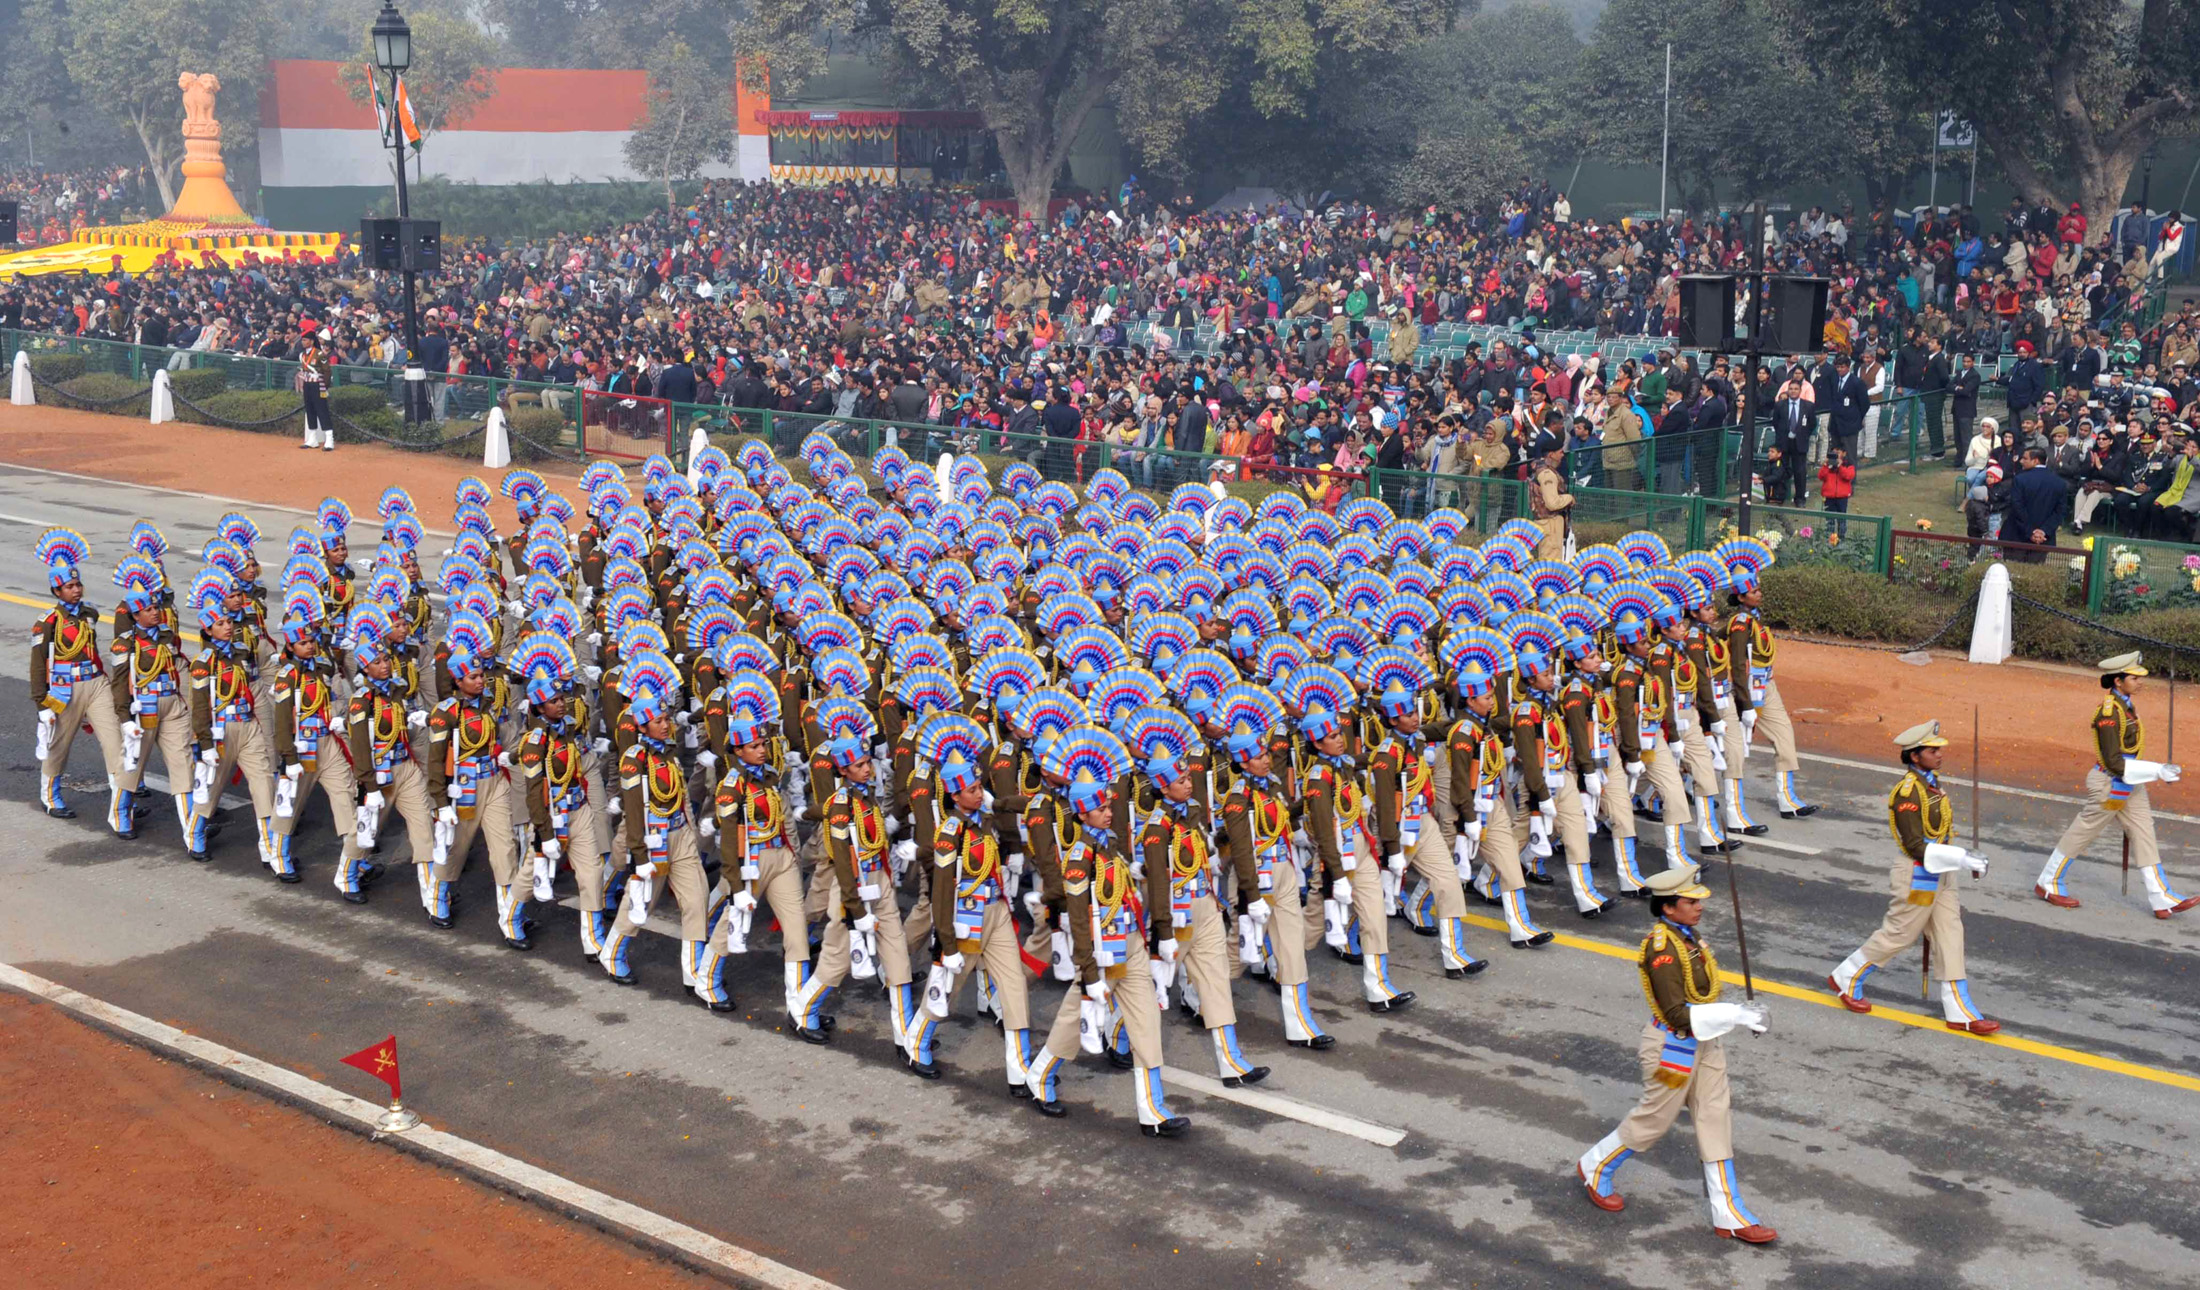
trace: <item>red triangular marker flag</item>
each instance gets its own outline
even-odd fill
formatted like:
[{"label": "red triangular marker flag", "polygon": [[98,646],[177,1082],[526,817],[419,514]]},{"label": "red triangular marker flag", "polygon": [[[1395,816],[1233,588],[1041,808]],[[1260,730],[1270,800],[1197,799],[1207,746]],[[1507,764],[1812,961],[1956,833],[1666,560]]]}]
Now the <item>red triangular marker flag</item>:
[{"label": "red triangular marker flag", "polygon": [[393,1103],[401,1100],[401,1087],[395,1037],[391,1035],[378,1043],[342,1059],[342,1063],[359,1069],[381,1080],[389,1086]]}]

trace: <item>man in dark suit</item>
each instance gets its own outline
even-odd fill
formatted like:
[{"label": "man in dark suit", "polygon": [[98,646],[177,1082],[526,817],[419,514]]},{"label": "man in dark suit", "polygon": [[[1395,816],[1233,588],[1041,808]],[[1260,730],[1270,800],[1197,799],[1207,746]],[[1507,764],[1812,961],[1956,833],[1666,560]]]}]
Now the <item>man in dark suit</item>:
[{"label": "man in dark suit", "polygon": [[1829,418],[1829,446],[1842,448],[1853,458],[1857,440],[1863,429],[1869,396],[1866,386],[1856,373],[1850,356],[1843,354],[1835,359],[1836,378]]},{"label": "man in dark suit", "polygon": [[[2007,516],[2002,532],[2005,539],[2041,546],[2052,546],[2069,498],[2068,490],[2062,478],[2046,466],[2043,453],[2038,448],[2026,448],[2021,455],[2022,468],[2010,487]],[[2015,560],[2028,563],[2045,563],[2046,552],[2021,552],[2014,555]]]},{"label": "man in dark suit", "polygon": [[1961,466],[1961,458],[1967,450],[1977,415],[1977,401],[1983,378],[1977,366],[1977,355],[1967,352],[1963,357],[1961,367],[1951,376],[1950,389],[1953,396],[1952,411],[1958,460],[1956,464]]},{"label": "man in dark suit", "polygon": [[1940,340],[1934,337],[1924,339],[1924,357],[1922,383],[1919,388],[1922,394],[1929,455],[1935,461],[1946,457],[1946,445],[1943,437],[1942,416],[1952,377],[1949,359]]},{"label": "man in dark suit", "polygon": [[676,404],[691,404],[695,402],[697,386],[694,370],[683,356],[674,354],[660,372],[656,384],[656,395]]},{"label": "man in dark suit", "polygon": [[1768,480],[1768,488],[1775,491],[1775,501],[1793,497],[1786,504],[1801,506],[1807,498],[1808,464],[1814,419],[1812,402],[1804,397],[1805,384],[1799,369],[1786,382],[1771,409],[1772,445],[1780,453],[1773,479]]}]

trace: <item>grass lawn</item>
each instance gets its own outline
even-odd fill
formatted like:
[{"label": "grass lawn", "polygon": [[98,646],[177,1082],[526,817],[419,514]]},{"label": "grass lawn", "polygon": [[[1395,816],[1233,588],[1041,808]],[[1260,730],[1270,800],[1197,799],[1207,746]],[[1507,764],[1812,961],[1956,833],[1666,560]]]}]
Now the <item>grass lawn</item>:
[{"label": "grass lawn", "polygon": [[1850,509],[1859,514],[1891,516],[1896,528],[1911,529],[1918,518],[1930,519],[1933,532],[1963,534],[1964,524],[1955,485],[1961,474],[1943,463],[1920,463],[1912,475],[1906,465],[1887,465],[1860,471]]}]

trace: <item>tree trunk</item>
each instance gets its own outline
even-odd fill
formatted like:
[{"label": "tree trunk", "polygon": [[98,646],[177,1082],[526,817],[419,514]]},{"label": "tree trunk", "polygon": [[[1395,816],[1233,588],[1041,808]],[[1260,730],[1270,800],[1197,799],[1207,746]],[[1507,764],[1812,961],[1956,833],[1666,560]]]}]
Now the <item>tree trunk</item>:
[{"label": "tree trunk", "polygon": [[163,213],[175,207],[175,188],[170,173],[170,165],[165,143],[156,144],[145,115],[133,112],[131,120],[146,154],[161,195]]},{"label": "tree trunk", "polygon": [[1051,194],[1053,177],[1058,165],[1052,156],[1053,149],[1034,143],[1020,141],[1012,144],[1002,131],[995,135],[1004,166],[1017,201],[1019,216],[1043,221]]}]

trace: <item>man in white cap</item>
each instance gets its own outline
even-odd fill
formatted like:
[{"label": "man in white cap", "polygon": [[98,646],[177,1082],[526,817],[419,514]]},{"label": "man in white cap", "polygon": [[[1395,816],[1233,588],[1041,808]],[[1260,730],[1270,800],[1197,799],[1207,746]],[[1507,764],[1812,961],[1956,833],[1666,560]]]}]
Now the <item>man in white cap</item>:
[{"label": "man in white cap", "polygon": [[1947,743],[1937,722],[1926,722],[1904,731],[1894,739],[1907,772],[1890,794],[1888,809],[1891,828],[1903,854],[1891,871],[1892,901],[1879,929],[1827,977],[1844,1007],[1855,1013],[1870,1013],[1872,1006],[1863,996],[1863,982],[1875,970],[1924,936],[1928,937],[1947,1027],[1975,1034],[1992,1034],[2002,1025],[1978,1014],[1968,992],[1958,882],[1963,871],[1983,879],[1988,858],[1951,844],[1955,826],[1952,803],[1937,779]]},{"label": "man in white cap", "polygon": [[2182,773],[2176,764],[2142,760],[2145,733],[2133,699],[2133,681],[2148,674],[2137,651],[2100,661],[2101,685],[2107,693],[2092,719],[2096,764],[2087,774],[2088,801],[2055,846],[2036,881],[2035,894],[2052,905],[2075,909],[2081,902],[2070,894],[2066,876],[2070,863],[2096,840],[2112,819],[2120,822],[2134,865],[2138,868],[2156,918],[2165,920],[2200,903],[2200,897],[2187,897],[2175,889],[2164,875],[2146,786],[2152,782],[2176,783]]},{"label": "man in white cap", "polygon": [[1765,1014],[1753,1005],[1721,1003],[1718,962],[1697,931],[1710,891],[1698,881],[1699,869],[1690,864],[1649,875],[1653,925],[1639,952],[1638,973],[1654,1013],[1637,1048],[1645,1087],[1637,1104],[1620,1125],[1581,1156],[1576,1166],[1592,1204],[1611,1213],[1626,1205],[1614,1188],[1617,1171],[1626,1160],[1660,1142],[1686,1108],[1694,1125],[1714,1231],[1720,1236],[1758,1245],[1775,1241],[1778,1233],[1759,1222],[1742,1201],[1732,1157],[1730,1095],[1721,1036],[1740,1025],[1762,1034]]}]

